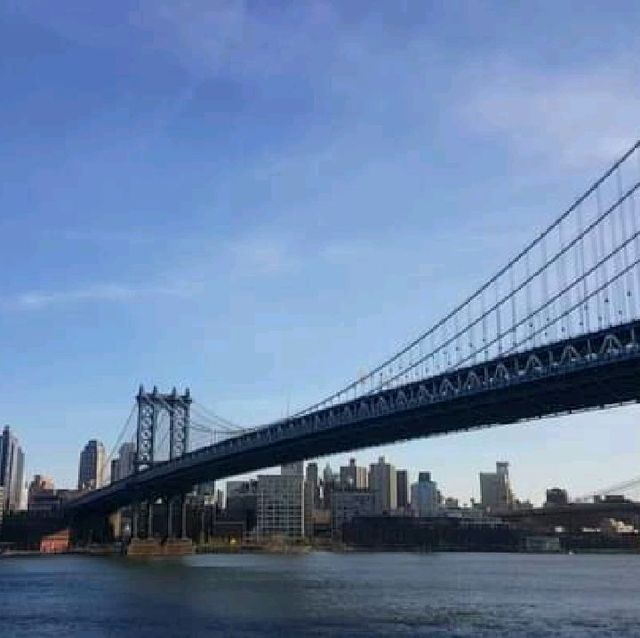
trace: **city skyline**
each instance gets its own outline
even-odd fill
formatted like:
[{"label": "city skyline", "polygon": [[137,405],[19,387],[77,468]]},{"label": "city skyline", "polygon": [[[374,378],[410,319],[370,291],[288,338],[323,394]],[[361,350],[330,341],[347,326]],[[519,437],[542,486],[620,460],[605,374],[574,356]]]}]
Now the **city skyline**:
[{"label": "city skyline", "polygon": [[[502,490],[504,497],[492,497],[493,502],[509,506],[513,503],[531,504],[538,507],[548,500],[549,491],[561,490],[570,501],[588,498],[611,484],[601,485],[589,492],[573,493],[567,486],[567,481],[541,483],[536,490],[544,496],[538,499],[532,499],[517,492],[510,483],[508,467],[512,465],[510,461],[503,458],[494,460],[498,474],[492,474],[490,465],[471,473],[475,478],[475,487],[470,494],[455,493],[443,487],[431,468],[406,468],[394,465],[392,457],[376,456],[369,453],[383,448],[366,448],[357,452],[320,457],[283,466],[273,466],[251,473],[231,476],[194,487],[195,493],[212,493],[213,485],[223,486],[225,490],[215,489],[227,498],[227,487],[258,480],[261,475],[267,477],[283,475],[304,476],[309,465],[315,466],[317,486],[327,481],[327,476],[331,471],[331,480],[344,489],[365,490],[373,493],[377,490],[375,477],[379,467],[387,467],[385,478],[377,480],[390,481],[388,495],[378,497],[386,500],[375,505],[376,509],[402,510],[404,505],[400,504],[400,477],[404,475],[405,504],[413,505],[414,487],[424,482],[435,485],[443,502],[451,498],[464,508],[480,504],[485,508],[492,504],[484,496],[483,480],[496,481],[492,477],[506,476],[507,483],[498,489],[491,484],[488,491]],[[101,441],[92,438],[82,449],[76,471],[78,490],[92,490],[123,478],[135,472],[135,443],[124,442],[112,457],[108,457]],[[39,472],[28,474],[24,464],[24,451],[19,447],[22,458],[22,472],[20,509],[27,509],[27,485],[50,482],[48,489],[54,490],[54,482],[59,492],[73,494],[75,489],[64,484],[60,485],[55,477],[48,477]],[[428,488],[428,497],[420,493],[418,499],[435,498],[435,488]],[[639,488],[636,481],[629,489],[635,494]],[[5,425],[5,436],[11,436],[17,447],[17,439],[14,434],[9,435]],[[115,466],[118,474],[112,474]],[[392,450],[394,446],[384,446]]]},{"label": "city skyline", "polygon": [[[11,125],[1,143],[11,162],[2,196],[2,260],[13,276],[3,283],[0,326],[5,337],[0,358],[2,419],[20,433],[30,471],[53,475],[61,485],[72,487],[80,445],[94,436],[110,447],[126,417],[137,384],[189,385],[201,403],[246,426],[270,421],[316,399],[370,367],[441,316],[572,201],[576,194],[638,135],[637,10],[629,6],[613,16],[591,4],[577,16],[567,8],[535,9],[412,8],[395,17],[395,30],[384,30],[385,11],[379,8],[363,19],[358,10],[331,6],[294,12],[280,6],[267,13],[233,6],[227,19],[194,5],[176,7],[171,20],[150,6],[141,25],[129,3],[85,13],[24,3],[3,10],[0,52],[15,65],[3,77],[7,98],[0,112]],[[640,448],[637,406],[380,448],[371,451],[415,472],[428,466],[450,493],[474,494],[474,473],[505,457],[517,468],[520,495],[540,503],[543,497],[540,473],[578,494],[635,476]],[[276,22],[288,24],[299,34],[277,51],[259,45],[281,40]],[[235,47],[244,28],[255,34],[256,48]],[[202,23],[219,36],[220,50],[197,27]],[[485,27],[493,39],[476,38]],[[600,42],[616,43],[603,54]]]},{"label": "city skyline", "polygon": [[[490,451],[478,450],[478,460],[467,467],[458,468],[455,480],[451,480],[450,464],[445,457],[436,458],[420,466],[407,466],[395,460],[395,466],[408,470],[411,478],[426,470],[440,477],[438,482],[448,496],[454,496],[462,502],[469,502],[472,498],[478,502],[482,499],[477,478],[478,473],[490,470],[498,459],[508,459],[511,466],[516,468],[516,481],[519,485],[518,494],[521,500],[539,504],[544,502],[546,490],[551,487],[563,487],[574,497],[582,497],[611,486],[637,477],[638,473],[624,476],[619,472],[604,472],[590,482],[565,470],[570,464],[558,456],[555,470],[546,474],[548,480],[541,480],[534,463],[533,474],[528,481],[523,476],[522,460],[526,468],[528,457],[527,450],[522,450],[517,431],[507,435],[508,442],[499,446],[504,453],[494,455]],[[578,420],[584,415],[568,415],[534,422],[497,427],[477,432],[457,433],[420,442],[424,446],[452,439],[450,443],[442,446],[451,454],[455,452],[455,439],[468,439],[459,443],[471,458],[476,444],[475,437],[490,433],[495,433],[488,439],[500,442],[503,434],[511,429],[538,428],[537,438],[543,446],[551,433],[563,435],[553,431],[565,427],[557,421],[572,419]],[[321,470],[327,463],[334,468],[346,465],[353,456],[359,462],[363,456],[369,460],[366,466],[383,456],[393,459],[406,458],[402,453],[402,449],[416,444],[409,442],[362,449],[352,452],[309,459],[305,462],[317,462]],[[61,478],[33,462],[29,454],[25,466],[24,477],[30,477],[36,474],[51,475],[61,488],[71,489],[76,487],[78,472],[77,459],[66,469]],[[594,412],[595,422],[592,426],[594,437],[599,428],[605,427],[612,416],[622,412],[632,425],[633,421],[632,411],[627,407],[610,409],[600,412]],[[231,476],[224,480],[243,480],[253,478],[259,473],[278,474],[281,466],[272,466],[253,473]],[[568,432],[569,440],[587,453],[584,440],[572,432]],[[611,441],[604,441],[601,450],[604,454],[610,449]],[[115,449],[110,461],[118,458],[119,450]],[[84,446],[78,443],[78,455]],[[108,463],[104,468],[109,477]],[[106,454],[110,452],[109,446],[105,446]]]},{"label": "city skyline", "polygon": [[0,3],[0,164],[0,591],[0,634],[63,636],[372,636],[640,636],[640,118],[640,0],[555,2],[388,0],[10,0]]},{"label": "city skyline", "polygon": [[3,511],[19,510],[23,504],[25,484],[25,454],[14,431],[5,424],[0,435],[0,487],[2,487]]}]

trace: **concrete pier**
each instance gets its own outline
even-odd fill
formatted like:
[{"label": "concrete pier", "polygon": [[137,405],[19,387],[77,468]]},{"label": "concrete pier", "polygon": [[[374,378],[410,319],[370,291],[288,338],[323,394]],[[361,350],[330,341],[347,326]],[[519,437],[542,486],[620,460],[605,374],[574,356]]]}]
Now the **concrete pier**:
[{"label": "concrete pier", "polygon": [[155,538],[149,539],[139,539],[133,538],[127,548],[126,555],[132,557],[180,556],[194,554],[194,545],[190,538],[169,538],[164,541]]}]

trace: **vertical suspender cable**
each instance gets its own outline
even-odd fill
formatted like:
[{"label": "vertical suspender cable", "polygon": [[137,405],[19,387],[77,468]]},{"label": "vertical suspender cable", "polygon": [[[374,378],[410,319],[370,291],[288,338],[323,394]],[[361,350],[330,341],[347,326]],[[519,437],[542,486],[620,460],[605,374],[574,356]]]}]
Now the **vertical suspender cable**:
[{"label": "vertical suspender cable", "polygon": [[[566,255],[563,230],[563,220],[558,225],[558,238],[559,248],[561,255],[557,262],[558,279],[560,290],[566,289],[566,267],[565,263]],[[566,312],[567,308],[571,307],[571,292],[569,288],[561,297],[559,301],[559,309],[560,313],[563,318],[560,324],[560,338],[570,335],[570,317]]]},{"label": "vertical suspender cable", "polygon": [[510,285],[511,293],[510,291],[511,307],[511,319],[512,343],[512,347],[514,347],[517,339],[516,328],[517,317],[516,310],[516,294],[514,290],[515,288],[515,279],[514,268],[515,264],[512,263],[509,268],[510,280]]},{"label": "vertical suspender cable", "polygon": [[458,311],[454,315],[454,328],[456,337],[455,340],[455,353],[454,364],[457,369],[459,363],[460,347],[460,339],[459,328]]},{"label": "vertical suspender cable", "polygon": [[[574,247],[574,279],[578,281],[582,278],[582,286],[576,290],[576,296],[580,303],[578,314],[578,318],[579,326],[578,333],[583,334],[588,324],[588,320],[587,309],[585,308],[586,286],[586,278],[583,277],[584,273],[584,245],[583,238],[580,238],[578,247]],[[582,211],[581,206],[578,206],[576,212],[576,225],[577,235],[582,234]]]},{"label": "vertical suspender cable", "polygon": [[[596,300],[596,306],[598,329],[603,328],[603,320],[604,318],[602,305],[602,294],[601,290],[602,270],[601,266],[596,268],[595,275],[595,284],[597,292],[595,296]],[[594,263],[598,263],[600,259],[600,255],[598,239],[598,228],[596,227],[590,230],[592,240],[593,260]],[[596,210],[595,216],[598,217],[598,210]]]},{"label": "vertical suspender cable", "polygon": [[527,281],[526,286],[526,308],[529,337],[528,341],[530,347],[535,345],[535,341],[533,338],[533,323],[531,313],[532,313],[531,288],[531,282],[529,281],[530,275],[530,256],[528,250],[525,256],[526,264],[526,277]]},{"label": "vertical suspender cable", "polygon": [[[543,304],[549,297],[548,270],[547,264],[548,264],[546,237],[543,237],[541,241],[541,252],[543,268],[541,275],[542,291],[542,296]],[[551,322],[549,314],[553,312],[553,307],[555,304],[545,311],[542,316],[543,328],[542,334],[547,342],[550,340]]]},{"label": "vertical suspender cable", "polygon": [[[629,204],[628,208],[630,215],[631,234],[635,235],[635,240],[632,247],[632,257],[634,261],[640,258],[640,236],[636,235],[638,227],[638,221],[636,215],[635,194],[632,194],[629,200]],[[640,267],[636,267],[636,295],[637,303],[640,308]]]},{"label": "vertical suspender cable", "polygon": [[496,279],[495,286],[495,301],[496,325],[496,329],[498,340],[497,345],[498,351],[497,353],[499,357],[502,353],[502,344],[501,325],[500,302],[499,279]]},{"label": "vertical suspender cable", "polygon": [[484,360],[487,361],[488,360],[487,341],[487,322],[485,300],[485,291],[483,291],[481,295],[481,305],[482,327],[482,345],[484,352]]},{"label": "vertical suspender cable", "polygon": [[[603,327],[611,325],[610,308],[611,286],[609,281],[607,261],[605,260],[602,265],[602,273],[604,286],[603,313]],[[598,234],[600,254],[603,258],[607,253],[605,239],[605,225],[607,220],[605,217],[598,225]],[[596,190],[596,196],[598,215],[600,215],[602,210],[601,189],[599,186]]]},{"label": "vertical suspender cable", "polygon": [[[621,303],[620,316],[622,321],[630,320],[632,316],[630,304],[632,303],[631,290],[632,275],[629,271],[626,276],[620,280],[620,285]],[[620,243],[624,243],[627,238],[626,220],[625,220],[627,205],[627,201],[621,201],[618,213],[620,225]],[[619,259],[622,263],[622,268],[626,269],[629,263],[628,247],[626,244]],[[622,178],[620,168],[617,168],[617,176],[618,196],[622,200],[623,190]]]},{"label": "vertical suspender cable", "polygon": [[[473,354],[474,340],[474,324],[472,321],[472,303],[470,300],[467,304],[467,334],[469,349],[469,355]],[[471,363],[476,363],[475,354]]]}]

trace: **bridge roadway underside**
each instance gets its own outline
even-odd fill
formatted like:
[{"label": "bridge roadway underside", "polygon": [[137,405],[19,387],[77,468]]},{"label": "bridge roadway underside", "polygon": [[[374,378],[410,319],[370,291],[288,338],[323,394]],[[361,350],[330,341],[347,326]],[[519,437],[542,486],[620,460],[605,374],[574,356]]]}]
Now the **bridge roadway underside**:
[{"label": "bridge roadway underside", "polygon": [[157,467],[93,493],[88,500],[81,499],[71,509],[80,512],[109,512],[137,500],[187,492],[197,483],[219,479],[286,463],[383,444],[517,422],[527,420],[638,401],[640,397],[640,353],[637,348],[634,355],[601,360],[598,365],[570,368],[562,372],[455,397],[450,399],[352,422],[278,441],[272,441],[251,449],[207,458],[207,452],[199,453],[183,466],[182,461],[170,469],[168,465]]}]

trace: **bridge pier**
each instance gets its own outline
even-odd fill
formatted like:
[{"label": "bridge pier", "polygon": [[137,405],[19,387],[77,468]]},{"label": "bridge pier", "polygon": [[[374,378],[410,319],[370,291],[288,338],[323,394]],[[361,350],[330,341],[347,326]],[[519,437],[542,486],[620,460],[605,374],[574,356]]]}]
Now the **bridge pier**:
[{"label": "bridge pier", "polygon": [[167,526],[167,533],[166,535],[167,539],[173,538],[173,506],[172,508],[173,498],[171,497],[166,497],[166,504]]},{"label": "bridge pier", "polygon": [[[173,556],[192,554],[194,550],[193,542],[187,537],[186,516],[186,495],[177,495],[166,496],[167,510],[167,535],[162,547],[162,554]],[[180,511],[176,511],[176,506],[180,507]]]},{"label": "bridge pier", "polygon": [[[146,519],[146,533],[142,538],[140,532],[140,518],[142,514],[139,502],[134,505],[133,520],[138,522],[132,523],[132,535],[127,554],[134,557],[169,556],[189,555],[193,553],[193,544],[187,535],[186,495],[179,495],[165,495],[162,499],[166,508],[164,512],[166,530],[154,530],[161,535],[165,531],[164,539],[162,541],[154,532],[153,518],[154,504],[152,498],[146,502],[146,511],[144,515]],[[180,505],[180,511],[176,508]]]},{"label": "bridge pier", "polygon": [[186,508],[187,502],[186,496],[184,493],[181,497],[181,539],[188,539],[187,532],[187,506]]},{"label": "bridge pier", "polygon": [[139,501],[135,501],[132,505],[131,526],[131,539],[138,539],[139,535],[139,525],[140,505]]},{"label": "bridge pier", "polygon": [[140,540],[153,538],[153,502],[149,500],[144,502],[138,501],[134,502],[131,509],[131,539],[136,539]]},{"label": "bridge pier", "polygon": [[183,538],[187,538],[187,502],[186,495],[174,496],[168,496],[163,499],[166,505],[166,539]]}]

